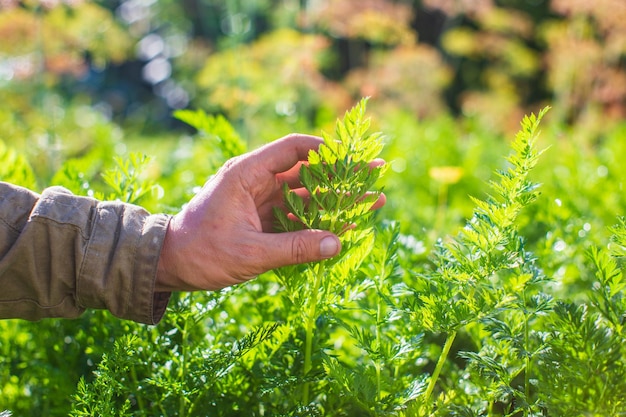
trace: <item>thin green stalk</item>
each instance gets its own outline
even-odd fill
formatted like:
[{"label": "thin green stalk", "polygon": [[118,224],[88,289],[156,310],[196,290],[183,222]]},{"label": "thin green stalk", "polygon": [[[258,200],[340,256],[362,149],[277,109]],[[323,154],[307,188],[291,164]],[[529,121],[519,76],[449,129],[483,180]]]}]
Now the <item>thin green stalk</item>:
[{"label": "thin green stalk", "polygon": [[136,366],[132,364],[130,368],[131,372],[131,376],[133,380],[133,382],[137,388],[137,393],[138,395],[134,398],[136,398],[138,407],[142,412],[147,410],[146,409],[145,404],[143,400],[142,394],[139,391],[139,382],[136,370]]},{"label": "thin green stalk", "polygon": [[381,383],[381,372],[382,368],[381,359],[382,342],[381,337],[382,330],[381,326],[382,306],[379,297],[377,312],[376,335],[377,347],[379,351],[379,358],[375,361],[376,375],[377,391],[376,398],[378,403],[381,399],[381,390],[382,392]]},{"label": "thin green stalk", "polygon": [[[526,310],[526,294],[524,290],[523,294],[524,306],[524,339],[526,355],[525,356],[524,386],[525,393],[526,399],[527,404],[530,404],[530,385],[531,363],[531,359],[529,350],[530,346],[530,341],[529,316]],[[528,416],[530,411],[526,408],[524,412],[524,416]]]},{"label": "thin green stalk", "polygon": [[[183,328],[181,330],[181,357],[182,363],[179,369],[179,382],[181,386],[184,386],[184,379],[187,372],[187,339],[187,332],[188,318],[186,318],[184,322]],[[185,417],[187,409],[186,404],[186,399],[184,395],[180,392],[179,403],[179,408],[178,417]]]},{"label": "thin green stalk", "polygon": [[437,205],[436,209],[435,222],[435,226],[433,229],[437,234],[441,234],[443,227],[444,227],[447,207],[448,187],[447,183],[443,183],[439,188],[438,193]]},{"label": "thin green stalk", "polygon": [[[309,294],[308,304],[308,310],[305,325],[305,346],[304,369],[303,369],[305,378],[312,368],[313,331],[315,326],[315,320],[317,313],[318,295],[321,284],[326,271],[325,262],[321,261],[316,268],[314,284],[312,290]],[[309,399],[310,383],[306,381],[303,387],[303,393],[302,398],[304,404],[309,404]]]},{"label": "thin green stalk", "polygon": [[446,340],[434,371],[431,377],[429,384],[425,393],[423,402],[425,405],[428,401],[433,391],[437,381],[440,373],[446,360],[448,355],[457,333],[456,331],[451,331],[453,332],[449,333]]},{"label": "thin green stalk", "polygon": [[379,356],[375,363],[376,374],[377,392],[376,396],[377,402],[380,402],[382,389],[382,379],[381,375],[382,369],[382,332],[383,332],[381,324],[384,315],[382,298],[380,295],[386,273],[385,263],[383,261],[380,272],[377,293],[378,297],[377,304],[376,331],[376,340],[379,353]]}]

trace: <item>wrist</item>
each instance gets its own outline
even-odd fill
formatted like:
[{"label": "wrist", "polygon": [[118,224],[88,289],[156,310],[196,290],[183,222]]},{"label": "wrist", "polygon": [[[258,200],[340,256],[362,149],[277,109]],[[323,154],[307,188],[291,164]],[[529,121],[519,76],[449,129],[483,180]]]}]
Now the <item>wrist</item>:
[{"label": "wrist", "polygon": [[173,216],[169,221],[163,243],[160,252],[157,265],[155,285],[155,292],[167,292],[178,291],[182,289],[181,281],[178,279],[176,269],[176,262],[174,258],[175,253],[172,249],[172,242],[174,222]]}]

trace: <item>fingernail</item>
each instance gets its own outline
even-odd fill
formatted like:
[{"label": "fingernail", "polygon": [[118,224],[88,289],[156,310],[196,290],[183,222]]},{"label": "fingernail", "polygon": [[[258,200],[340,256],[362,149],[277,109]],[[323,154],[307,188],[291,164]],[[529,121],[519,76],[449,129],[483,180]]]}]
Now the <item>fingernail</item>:
[{"label": "fingernail", "polygon": [[339,243],[336,238],[331,236],[327,236],[320,241],[320,252],[321,256],[325,258],[329,258],[334,256],[338,253],[339,249]]}]

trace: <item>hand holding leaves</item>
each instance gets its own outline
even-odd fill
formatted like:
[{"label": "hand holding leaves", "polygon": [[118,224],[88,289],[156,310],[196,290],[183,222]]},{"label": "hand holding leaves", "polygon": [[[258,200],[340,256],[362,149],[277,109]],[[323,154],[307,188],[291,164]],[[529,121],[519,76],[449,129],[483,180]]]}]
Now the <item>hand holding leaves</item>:
[{"label": "hand holding leaves", "polygon": [[324,142],[317,151],[309,151],[307,163],[300,165],[300,180],[303,188],[292,190],[285,184],[284,188],[285,208],[289,215],[277,208],[275,213],[281,230],[286,231],[300,230],[304,228],[328,230],[341,237],[347,230],[368,225],[372,210],[384,206],[385,196],[379,191],[370,191],[385,169],[384,161],[377,158],[383,148],[382,133],[368,133],[370,126],[370,119],[365,117],[367,99],[363,99],[352,109],[346,113],[344,119],[337,121],[334,137],[322,131]]}]

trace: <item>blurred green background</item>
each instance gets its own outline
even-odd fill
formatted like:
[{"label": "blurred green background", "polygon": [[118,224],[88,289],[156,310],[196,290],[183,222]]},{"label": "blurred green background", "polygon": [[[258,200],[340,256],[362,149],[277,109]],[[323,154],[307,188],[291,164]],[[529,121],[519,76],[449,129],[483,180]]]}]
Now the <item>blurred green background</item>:
[{"label": "blurred green background", "polygon": [[64,124],[74,122],[76,130],[86,129],[99,118],[114,122],[133,134],[157,137],[182,127],[171,119],[172,109],[192,107],[225,114],[251,142],[266,141],[293,130],[309,130],[330,121],[362,96],[372,96],[376,113],[383,115],[400,111],[421,119],[447,114],[473,118],[495,132],[515,130],[522,114],[549,103],[554,107],[551,118],[572,124],[580,123],[595,131],[605,128],[607,123],[625,118],[626,77],[624,59],[626,47],[626,6],[622,0],[577,1],[573,0],[449,0],[445,1],[337,0],[227,0],[27,1],[4,0],[0,4],[0,84],[3,139],[12,143],[27,140],[53,142],[66,133]]}]

